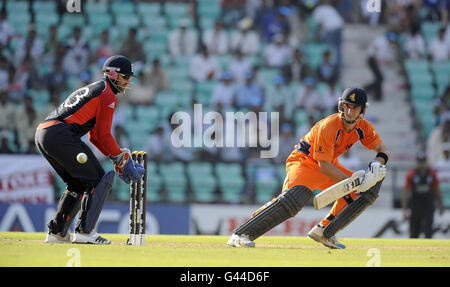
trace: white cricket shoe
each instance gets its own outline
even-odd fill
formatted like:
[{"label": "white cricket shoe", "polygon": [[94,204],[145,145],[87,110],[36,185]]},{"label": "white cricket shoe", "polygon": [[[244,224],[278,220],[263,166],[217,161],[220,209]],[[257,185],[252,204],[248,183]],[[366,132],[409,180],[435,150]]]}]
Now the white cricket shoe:
[{"label": "white cricket shoe", "polygon": [[71,235],[70,232],[67,232],[66,236],[62,237],[60,233],[56,234],[52,233],[49,231],[47,234],[45,241],[47,243],[72,243],[72,239],[73,240]]},{"label": "white cricket shoe", "polygon": [[335,236],[333,236],[329,238],[324,237],[323,235],[324,227],[322,227],[318,225],[317,225],[309,231],[308,234],[309,237],[318,242],[321,243],[327,247],[333,249],[345,249],[345,245],[344,245],[337,240]]},{"label": "white cricket shoe", "polygon": [[227,245],[234,247],[252,248],[255,247],[255,243],[249,239],[247,235],[240,235],[240,236],[233,233],[227,243]]},{"label": "white cricket shoe", "polygon": [[112,242],[108,239],[101,237],[97,232],[93,231],[89,234],[85,233],[75,232],[75,234],[72,242],[74,243],[85,244],[99,244],[106,245],[111,243]]}]

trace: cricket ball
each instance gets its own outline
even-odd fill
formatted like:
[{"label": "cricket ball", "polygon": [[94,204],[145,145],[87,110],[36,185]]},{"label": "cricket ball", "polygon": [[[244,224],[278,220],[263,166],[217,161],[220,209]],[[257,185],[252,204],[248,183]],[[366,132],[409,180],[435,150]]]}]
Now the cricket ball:
[{"label": "cricket ball", "polygon": [[88,158],[86,154],[84,153],[79,153],[76,158],[78,162],[82,164],[86,163],[86,162]]}]

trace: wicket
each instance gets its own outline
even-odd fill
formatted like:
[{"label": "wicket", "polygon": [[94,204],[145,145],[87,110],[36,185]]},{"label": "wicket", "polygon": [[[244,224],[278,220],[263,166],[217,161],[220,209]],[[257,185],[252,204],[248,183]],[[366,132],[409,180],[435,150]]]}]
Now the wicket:
[{"label": "wicket", "polygon": [[137,182],[132,182],[130,185],[130,235],[128,242],[129,245],[145,245],[146,217],[146,212],[147,170],[147,153],[142,151],[133,151],[132,155],[132,159],[143,166],[144,166],[146,172],[145,173],[142,179]]}]

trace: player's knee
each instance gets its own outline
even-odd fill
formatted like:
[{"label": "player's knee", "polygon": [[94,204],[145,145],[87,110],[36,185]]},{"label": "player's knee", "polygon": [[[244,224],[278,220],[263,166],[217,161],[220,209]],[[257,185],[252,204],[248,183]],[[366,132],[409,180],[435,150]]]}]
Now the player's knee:
[{"label": "player's knee", "polygon": [[313,192],[307,187],[302,185],[298,185],[289,189],[280,196],[280,201],[287,210],[290,216],[295,216],[308,202],[313,196]]}]

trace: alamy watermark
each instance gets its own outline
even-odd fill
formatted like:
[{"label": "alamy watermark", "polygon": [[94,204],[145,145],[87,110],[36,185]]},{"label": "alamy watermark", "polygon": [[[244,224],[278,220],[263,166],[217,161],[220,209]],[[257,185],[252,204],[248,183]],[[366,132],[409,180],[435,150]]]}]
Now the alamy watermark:
[{"label": "alamy watermark", "polygon": [[368,0],[366,6],[367,12],[372,13],[380,13],[381,11],[381,0]]},{"label": "alamy watermark", "polygon": [[366,254],[370,258],[367,263],[366,266],[369,267],[380,267],[381,265],[381,254],[379,249],[377,248],[369,248]]},{"label": "alamy watermark", "polygon": [[[222,113],[212,111],[203,113],[202,104],[195,104],[193,111],[193,119],[190,113],[179,111],[173,114],[171,118],[171,123],[178,126],[172,131],[171,138],[172,145],[176,148],[186,147],[229,148],[233,148],[237,147],[244,148],[261,148],[260,155],[261,158],[273,158],[277,156],[279,152],[279,112],[270,112],[270,121],[267,112],[257,112],[250,111],[244,114],[243,112],[226,112],[224,117]],[[270,128],[270,138],[269,135],[269,126]]]},{"label": "alamy watermark", "polygon": [[81,0],[67,0],[66,4],[66,8],[67,12],[72,13],[81,13]]},{"label": "alamy watermark", "polygon": [[81,265],[81,254],[79,249],[77,248],[71,248],[67,250],[66,255],[71,258],[67,261],[66,266],[67,267],[80,267]]}]

